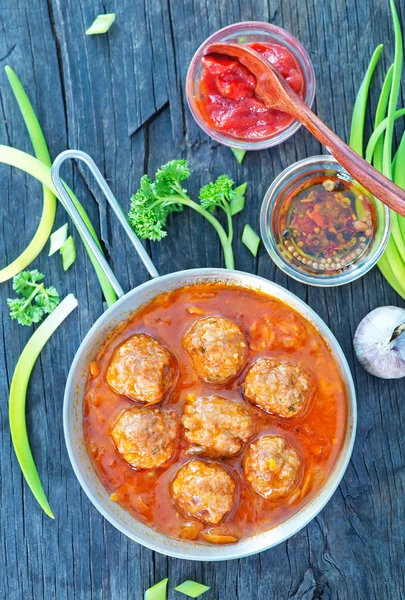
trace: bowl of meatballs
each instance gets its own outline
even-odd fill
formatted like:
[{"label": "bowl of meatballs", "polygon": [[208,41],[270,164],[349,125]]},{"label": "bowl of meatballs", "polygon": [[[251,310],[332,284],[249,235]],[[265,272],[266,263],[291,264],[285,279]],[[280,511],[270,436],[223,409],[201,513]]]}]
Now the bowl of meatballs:
[{"label": "bowl of meatballs", "polygon": [[307,524],[322,509],[337,487],[350,459],[356,427],[355,394],[351,374],[339,344],[324,323],[308,306],[282,287],[253,275],[210,269],[177,273],[153,280],[125,295],[98,320],[86,337],[73,362],[66,387],[64,407],[64,429],[70,459],[80,483],[94,505],[118,529],[137,542],[165,554],[194,560],[219,560],[237,558],[262,551],[285,540]]}]

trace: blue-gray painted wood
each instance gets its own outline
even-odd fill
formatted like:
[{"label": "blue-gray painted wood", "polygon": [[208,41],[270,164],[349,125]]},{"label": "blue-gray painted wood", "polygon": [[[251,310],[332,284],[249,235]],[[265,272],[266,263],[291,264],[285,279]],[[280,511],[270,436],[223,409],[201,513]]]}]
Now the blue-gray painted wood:
[{"label": "blue-gray painted wood", "polygon": [[[145,588],[168,575],[171,589],[188,577],[211,585],[203,600],[339,600],[400,599],[405,597],[405,460],[404,443],[405,411],[403,382],[386,382],[368,376],[354,360],[351,338],[360,319],[372,309],[383,304],[404,305],[375,269],[356,283],[339,289],[320,290],[297,284],[276,269],[262,248],[255,260],[239,241],[245,221],[258,229],[258,211],[263,194],[274,177],[293,160],[321,152],[318,143],[302,130],[281,147],[248,155],[240,167],[228,149],[212,142],[198,129],[185,106],[183,88],[187,64],[195,49],[211,32],[233,22],[250,19],[270,21],[289,30],[306,46],[314,63],[318,86],[315,107],[318,115],[347,139],[355,94],[375,45],[385,42],[384,52],[374,80],[372,99],[374,109],[385,71],[393,58],[393,34],[387,0],[160,0],[94,0],[3,0],[0,7],[0,67],[9,64],[17,73],[30,96],[44,130],[53,157],[66,148],[81,148],[95,159],[125,209],[141,175],[174,157],[186,157],[194,171],[189,188],[194,193],[212,177],[224,172],[249,183],[246,211],[236,217],[235,251],[237,267],[273,279],[303,298],[324,318],[338,338],[348,358],[358,388],[359,428],[353,457],[344,480],[325,510],[306,528],[281,546],[245,560],[213,564],[196,564],[160,556],[129,541],[104,520],[87,500],[72,472],[63,441],[61,412],[64,386],[70,362],[85,333],[103,310],[103,299],[94,272],[75,232],[78,251],[77,264],[64,275],[58,254],[49,259],[44,251],[34,263],[63,294],[74,292],[81,305],[46,346],[34,370],[28,394],[27,418],[31,443],[37,466],[56,517],[52,522],[41,511],[24,482],[11,446],[7,410],[8,389],[16,361],[31,331],[9,320],[5,301],[11,292],[11,282],[0,285],[0,449],[1,503],[0,598],[11,600],[142,600]],[[37,227],[42,202],[40,185],[27,176],[3,166],[0,170],[0,266],[4,266],[23,249]],[[221,251],[212,227],[187,210],[170,220],[168,237],[159,244],[148,245],[160,274],[188,267],[221,265]],[[104,241],[108,256],[125,290],[145,281],[146,272],[110,213],[94,199],[94,184],[84,171],[73,173],[66,167],[66,178],[85,204]],[[0,68],[0,142],[31,152],[29,139],[3,70]],[[98,13],[117,11],[116,21],[108,35],[88,37],[83,33]],[[67,218],[59,206],[56,224],[62,225]],[[398,0],[401,19],[405,23],[404,3]],[[181,597],[170,591],[169,600]]]}]

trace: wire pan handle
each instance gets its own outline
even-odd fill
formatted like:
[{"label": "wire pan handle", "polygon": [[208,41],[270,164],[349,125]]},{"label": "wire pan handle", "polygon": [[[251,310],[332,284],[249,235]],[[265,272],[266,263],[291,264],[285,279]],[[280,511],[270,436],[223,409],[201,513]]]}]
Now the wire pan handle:
[{"label": "wire pan handle", "polygon": [[84,162],[88,167],[127,235],[152,278],[159,276],[159,274],[150,258],[139,239],[130,226],[122,209],[94,161],[87,153],[77,150],[68,150],[59,154],[56,158],[52,166],[51,173],[51,178],[63,205],[83,238],[89,247],[98,263],[118,297],[122,297],[124,292],[101,250],[93,238],[81,216],[69,195],[63,182],[60,177],[60,169],[63,162],[68,159],[75,159]]}]

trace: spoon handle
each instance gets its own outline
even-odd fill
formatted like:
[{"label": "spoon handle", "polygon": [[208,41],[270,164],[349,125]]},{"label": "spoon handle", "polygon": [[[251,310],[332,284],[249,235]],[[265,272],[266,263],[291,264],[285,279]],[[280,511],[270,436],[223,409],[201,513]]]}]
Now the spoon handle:
[{"label": "spoon handle", "polygon": [[287,111],[298,120],[316,137],[347,171],[351,176],[383,203],[401,215],[405,217],[405,192],[373,167],[351,148],[332,131],[302,102],[294,102],[294,110]]}]

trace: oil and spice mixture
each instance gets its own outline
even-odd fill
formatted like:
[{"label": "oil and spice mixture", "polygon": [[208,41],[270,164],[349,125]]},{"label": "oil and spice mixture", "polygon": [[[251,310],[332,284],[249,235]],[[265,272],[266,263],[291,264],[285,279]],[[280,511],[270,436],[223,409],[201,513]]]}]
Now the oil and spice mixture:
[{"label": "oil and spice mixture", "polygon": [[306,181],[291,192],[284,202],[280,211],[279,226],[282,242],[292,259],[300,262],[303,268],[313,272],[326,271],[343,271],[367,252],[372,242],[375,231],[375,213],[372,201],[361,188],[351,182],[336,176],[321,175]]}]

